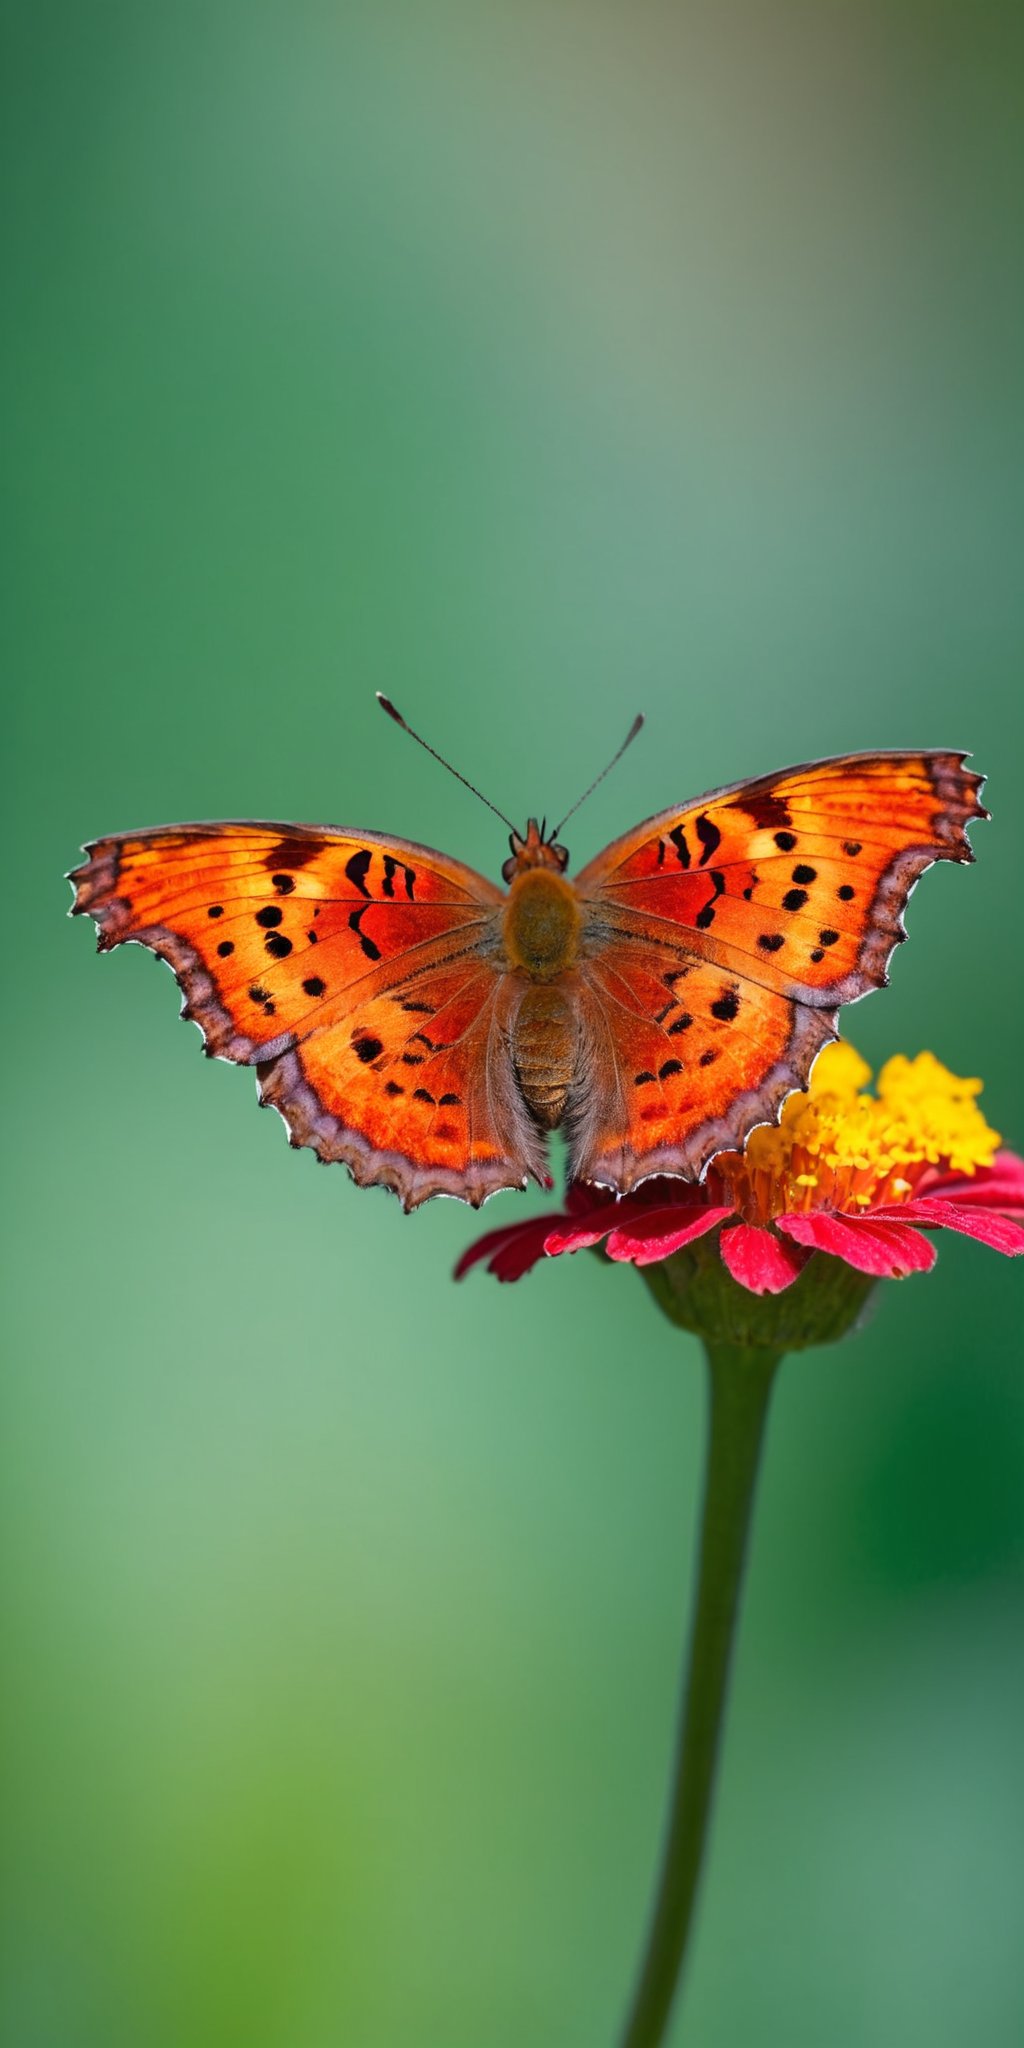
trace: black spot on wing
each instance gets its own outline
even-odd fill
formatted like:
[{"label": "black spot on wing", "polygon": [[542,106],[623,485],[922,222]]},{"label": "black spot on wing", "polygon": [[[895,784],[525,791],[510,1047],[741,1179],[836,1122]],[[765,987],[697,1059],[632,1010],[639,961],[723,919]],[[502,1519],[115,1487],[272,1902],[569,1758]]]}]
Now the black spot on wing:
[{"label": "black spot on wing", "polygon": [[265,950],[270,956],[280,959],[287,957],[293,949],[293,941],[282,933],[274,932],[265,940]]},{"label": "black spot on wing", "polygon": [[275,928],[281,924],[283,913],[277,905],[269,905],[263,907],[255,913],[255,922],[260,926],[266,929]]},{"label": "black spot on wing", "polygon": [[383,1045],[380,1039],[368,1033],[362,1033],[353,1037],[352,1043],[354,1052],[361,1063],[369,1064],[379,1057],[383,1050]]},{"label": "black spot on wing", "polygon": [[721,871],[709,870],[709,876],[713,886],[713,895],[696,916],[694,921],[697,928],[706,929],[713,923],[715,914],[715,904],[719,896],[723,894],[725,889],[725,876]]},{"label": "black spot on wing", "polygon": [[791,814],[784,800],[770,793],[749,796],[732,807],[740,810],[751,819],[756,829],[771,830],[788,827],[791,821]]},{"label": "black spot on wing", "polygon": [[721,842],[721,830],[702,812],[695,821],[695,831],[702,845],[699,865],[705,866]]},{"label": "black spot on wing", "polygon": [[369,850],[363,849],[349,858],[345,866],[345,873],[352,884],[365,898],[370,899],[370,892],[366,886],[366,877],[373,856]]},{"label": "black spot on wing", "polygon": [[234,950],[234,942],[228,940],[224,940],[218,944],[217,951],[220,957],[225,958],[231,955]]},{"label": "black spot on wing", "polygon": [[732,1021],[737,1016],[740,1006],[740,1000],[737,990],[727,989],[711,1004],[711,1014],[721,1021]]},{"label": "black spot on wing", "polygon": [[289,870],[300,869],[316,857],[323,843],[315,838],[291,838],[286,836],[279,841],[265,858],[264,864],[268,870]]},{"label": "black spot on wing", "polygon": [[271,878],[273,886],[277,893],[284,895],[292,893],[295,887],[294,877],[290,873],[281,872],[273,874]]},{"label": "black spot on wing", "polygon": [[679,825],[669,831],[668,837],[676,848],[679,863],[684,869],[689,868],[691,857],[683,826]]},{"label": "black spot on wing", "polygon": [[395,891],[394,885],[396,874],[400,871],[404,878],[405,893],[409,900],[413,900],[416,875],[412,868],[390,855],[385,854],[383,858],[384,876],[382,884],[382,894],[393,899]]},{"label": "black spot on wing", "polygon": [[369,935],[363,933],[359,927],[369,905],[363,904],[351,913],[348,920],[349,927],[358,938],[364,954],[371,960],[379,960],[381,956],[380,949]]},{"label": "black spot on wing", "polygon": [[757,941],[758,947],[769,953],[773,953],[779,950],[784,943],[784,935],[779,933],[759,934]]},{"label": "black spot on wing", "polygon": [[208,917],[212,919],[219,919],[223,914],[223,905],[216,904],[209,907],[207,913]]}]

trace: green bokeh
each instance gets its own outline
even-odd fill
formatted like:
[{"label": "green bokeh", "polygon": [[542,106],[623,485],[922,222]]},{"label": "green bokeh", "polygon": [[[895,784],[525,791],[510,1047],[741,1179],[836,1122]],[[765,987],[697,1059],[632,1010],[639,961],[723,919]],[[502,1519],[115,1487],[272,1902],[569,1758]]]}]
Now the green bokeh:
[{"label": "green bokeh", "polygon": [[[984,1074],[990,1118],[1022,1142],[1020,904],[1024,773],[1019,38],[1010,6],[265,6],[41,3],[5,9],[6,308],[6,1339],[2,1559],[6,1723],[4,2044],[29,2048],[589,2048],[612,2042],[638,1952],[660,1830],[691,1554],[704,1407],[695,1345],[658,1319],[636,1277],[569,1260],[512,1290],[448,1277],[475,1220],[451,1203],[415,1216],[290,1152],[244,1074],[201,1060],[168,981],[138,949],[99,962],[59,880],[86,835],[183,817],[268,814],[393,828],[497,872],[502,831],[375,712],[379,686],[513,814],[565,807],[643,707],[650,729],[573,827],[573,855],[701,788],[821,753],[878,745],[969,745],[993,779],[977,867],[926,878],[891,989],[847,1020],[869,1058],[928,1045],[957,1070]],[[1020,1911],[1024,1854],[1024,1421],[1019,1272],[973,1245],[944,1242],[936,1275],[883,1289],[871,1328],[845,1349],[790,1360],[774,1411],[713,1853],[680,2042],[725,2048],[1010,2048],[1024,2036]]]}]

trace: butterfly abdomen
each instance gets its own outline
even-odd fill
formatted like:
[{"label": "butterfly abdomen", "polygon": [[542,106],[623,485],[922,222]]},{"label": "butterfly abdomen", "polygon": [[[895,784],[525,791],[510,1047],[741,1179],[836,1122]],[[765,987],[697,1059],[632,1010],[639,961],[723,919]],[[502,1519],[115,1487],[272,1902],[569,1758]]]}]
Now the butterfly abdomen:
[{"label": "butterfly abdomen", "polygon": [[527,988],[516,1016],[512,1048],[517,1080],[526,1103],[542,1129],[554,1129],[561,1121],[577,1063],[577,1029],[575,1011],[567,996],[556,986],[540,984]]}]

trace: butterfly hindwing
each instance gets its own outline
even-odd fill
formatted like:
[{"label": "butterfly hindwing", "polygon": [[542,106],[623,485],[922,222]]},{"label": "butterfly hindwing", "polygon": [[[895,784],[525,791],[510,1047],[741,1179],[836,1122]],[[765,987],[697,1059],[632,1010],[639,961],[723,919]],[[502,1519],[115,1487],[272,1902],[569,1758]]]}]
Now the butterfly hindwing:
[{"label": "butterfly hindwing", "polygon": [[578,1095],[569,1121],[572,1176],[625,1190],[657,1172],[697,1179],[716,1152],[740,1146],[755,1124],[773,1118],[786,1095],[805,1082],[817,1052],[836,1035],[836,1011],[801,1004],[709,962],[648,945],[640,938],[594,958],[587,969],[582,1004],[591,1052],[587,1082]]},{"label": "butterfly hindwing", "polygon": [[354,1009],[327,1016],[319,1028],[257,1067],[260,1100],[279,1109],[294,1145],[311,1146],[323,1161],[344,1161],[361,1184],[383,1184],[393,1189],[410,1209],[434,1193],[453,1195],[477,1205],[500,1188],[525,1186],[528,1174],[544,1179],[543,1150],[515,1084],[508,1052],[510,986],[487,962],[463,960],[433,966],[428,959],[411,979],[385,988],[366,987]]}]

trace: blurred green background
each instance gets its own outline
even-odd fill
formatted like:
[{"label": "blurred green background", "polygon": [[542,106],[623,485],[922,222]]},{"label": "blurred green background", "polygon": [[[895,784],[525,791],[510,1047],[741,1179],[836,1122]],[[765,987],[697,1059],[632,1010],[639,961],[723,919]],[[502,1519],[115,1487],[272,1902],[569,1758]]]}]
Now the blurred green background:
[{"label": "blurred green background", "polygon": [[[478,1221],[451,1203],[415,1216],[290,1152],[245,1074],[202,1060],[168,978],[137,948],[100,962],[60,879],[87,835],[178,818],[265,814],[394,829],[498,872],[502,829],[378,715],[377,686],[513,815],[566,807],[643,707],[649,730],[572,829],[577,861],[639,817],[714,784],[832,750],[925,744],[973,747],[995,810],[972,871],[937,870],[917,894],[892,989],[847,1019],[869,1058],[924,1046],[985,1081],[988,1116],[1020,1145],[1022,775],[1021,40],[1011,6],[259,5],[41,0],[4,9],[7,990],[3,1578],[6,1941],[1,2038],[12,2048],[589,2048],[614,2041],[648,1911],[676,1702],[704,1419],[697,1348],[660,1321],[635,1275],[568,1260],[511,1289],[448,1277]],[[867,1334],[787,1364],[772,1423],[717,1825],[687,2003],[672,2040],[715,2048],[1007,2048],[1024,2038],[1024,1428],[1020,1272],[978,1247],[946,1240],[933,1278],[884,1287]],[[505,1195],[487,1222],[530,1212]]]}]

